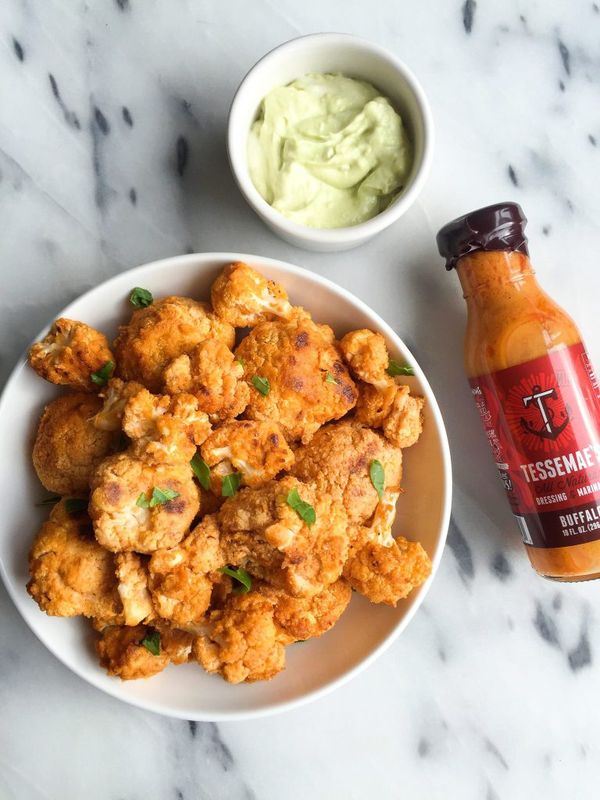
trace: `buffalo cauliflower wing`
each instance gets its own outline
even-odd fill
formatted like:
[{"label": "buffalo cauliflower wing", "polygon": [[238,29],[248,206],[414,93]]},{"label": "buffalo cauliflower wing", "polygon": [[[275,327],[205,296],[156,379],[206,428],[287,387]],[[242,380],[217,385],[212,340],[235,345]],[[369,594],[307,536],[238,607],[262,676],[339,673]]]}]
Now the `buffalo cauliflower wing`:
[{"label": "buffalo cauliflower wing", "polygon": [[126,453],[114,455],[104,460],[92,475],[91,484],[92,491],[89,509],[98,543],[112,552],[136,551],[142,553],[150,553],[160,548],[175,546],[185,535],[199,509],[199,496],[189,464],[152,464]]},{"label": "buffalo cauliflower wing", "polygon": [[123,608],[123,624],[127,626],[134,626],[150,618],[155,614],[148,586],[148,571],[144,557],[132,552],[115,554],[116,577],[118,582],[117,589]]},{"label": "buffalo cauliflower wing", "polygon": [[220,319],[205,304],[186,297],[166,297],[145,308],[134,310],[129,324],[119,327],[119,333],[114,345],[118,366],[118,375],[125,380],[138,381],[151,391],[160,393],[163,383],[163,371],[169,362],[192,349],[203,340],[214,337],[218,338],[231,348],[234,342],[234,328]]},{"label": "buffalo cauliflower wing", "polygon": [[[349,539],[347,514],[343,506],[326,493],[318,492],[313,485],[304,484],[290,476],[257,488],[244,488],[225,502],[218,515],[222,544],[228,563],[244,567],[252,574],[297,597],[311,597],[339,578],[348,553]],[[311,506],[314,512],[314,521],[304,519],[299,512],[298,502]]]},{"label": "buffalo cauliflower wing", "polygon": [[362,524],[371,517],[378,504],[378,494],[370,478],[370,465],[375,460],[379,461],[384,469],[385,481],[384,488],[399,489],[402,475],[402,452],[377,432],[352,421],[341,421],[323,426],[314,436],[309,444],[296,449],[292,473],[303,482],[314,482],[319,493],[327,493],[345,505],[350,523]]},{"label": "buffalo cauliflower wing", "polygon": [[124,408],[122,421],[123,431],[132,441],[132,454],[156,463],[188,463],[195,454],[197,446],[203,442],[210,432],[211,426],[207,415],[199,410],[196,398],[192,395],[153,395],[146,389],[142,389],[127,400]]},{"label": "buffalo cauliflower wing", "polygon": [[117,676],[123,680],[132,680],[152,677],[162,671],[170,663],[179,664],[187,662],[192,650],[192,634],[155,623],[151,625],[139,625],[131,627],[111,626],[105,628],[96,644],[96,648],[101,666],[105,668],[109,675]]},{"label": "buffalo cauliflower wing", "polygon": [[289,318],[292,313],[292,307],[289,302],[287,294],[283,287],[276,282],[268,280],[254,269],[242,262],[235,262],[226,267],[214,283],[211,290],[211,297],[213,308],[219,317],[235,327],[253,327],[261,322],[269,321],[275,318]]},{"label": "buffalo cauliflower wing", "polygon": [[29,364],[41,377],[52,383],[68,386],[79,391],[97,391],[98,385],[91,379],[93,374],[110,364],[114,365],[114,358],[107,339],[102,333],[81,322],[64,318],[60,318],[55,321],[46,337],[32,346],[29,352]]},{"label": "buffalo cauliflower wing", "polygon": [[200,409],[210,415],[211,420],[215,422],[238,416],[246,408],[250,395],[249,387],[243,380],[244,369],[226,344],[219,339],[211,338],[202,342],[187,353],[180,356],[169,363],[164,372],[164,388],[169,394],[190,393],[196,397]]},{"label": "buffalo cauliflower wing", "polygon": [[34,541],[29,554],[30,579],[26,589],[43,611],[52,616],[78,616],[99,617],[110,620],[120,620],[122,606],[117,589],[114,556],[99,545],[94,538],[90,520],[84,510],[70,513],[64,500],[56,505]]},{"label": "buffalo cauliflower wing", "polygon": [[98,463],[110,453],[115,442],[115,434],[97,429],[91,421],[101,406],[101,401],[97,396],[84,393],[73,393],[59,397],[46,406],[39,423],[32,454],[33,463],[37,474],[43,486],[49,491],[61,495],[74,495],[87,493],[91,474]]},{"label": "buffalo cauliflower wing", "polygon": [[102,406],[92,419],[94,426],[100,430],[109,431],[121,431],[122,425],[123,413],[128,400],[144,388],[141,384],[134,381],[126,382],[118,378],[112,378],[100,392],[99,395],[102,400]]},{"label": "buffalo cauliflower wing", "polygon": [[281,590],[265,584],[260,585],[257,589],[261,594],[274,600],[273,619],[280,628],[287,643],[304,640],[321,636],[335,625],[350,602],[352,591],[350,585],[343,579],[339,579],[311,597],[294,597]]},{"label": "buffalo cauliflower wing", "polygon": [[246,418],[278,422],[288,439],[307,442],[323,423],[342,417],[355,406],[357,395],[356,388],[336,348],[332,331],[326,326],[315,324],[308,315],[299,314],[289,321],[264,322],[255,327],[241,343],[235,353],[244,365],[246,379],[250,386],[250,400],[245,411]]},{"label": "buffalo cauliflower wing", "polygon": [[221,494],[222,477],[233,472],[241,474],[241,483],[248,486],[258,486],[267,482],[283,470],[288,470],[294,461],[294,455],[287,443],[279,426],[275,423],[266,421],[262,422],[246,420],[228,422],[218,428],[206,439],[201,449],[202,457],[211,470],[211,486],[217,495]]},{"label": "buffalo cauliflower wing", "polygon": [[207,672],[220,674],[230,683],[250,682],[270,679],[285,668],[285,647],[281,631],[273,619],[275,600],[255,592],[242,595],[231,594],[225,602],[223,608],[210,612],[207,623],[208,631],[195,639],[193,647],[193,656]]},{"label": "buffalo cauliflower wing", "polygon": [[420,543],[409,541],[401,536],[394,538],[391,530],[396,511],[397,492],[385,492],[373,519],[371,526],[359,528],[351,546],[350,555],[344,567],[344,576],[350,585],[373,603],[382,603],[393,606],[426,580],[431,571],[431,561]]},{"label": "buffalo cauliflower wing", "polygon": [[341,339],[339,344],[343,356],[355,377],[374,386],[381,391],[393,383],[393,379],[387,373],[389,357],[385,340],[382,334],[366,329],[360,329],[348,333]]},{"label": "buffalo cauliflower wing", "polygon": [[424,398],[411,395],[408,385],[394,383],[382,391],[369,384],[364,383],[359,386],[359,395],[356,409],[355,418],[362,423],[371,427],[383,429],[384,436],[393,444],[398,447],[403,448],[411,446],[417,442],[423,429],[423,418]]},{"label": "buffalo cauliflower wing", "polygon": [[200,623],[210,604],[214,584],[220,580],[220,574],[216,571],[226,564],[220,543],[220,532],[214,516],[206,516],[176,547],[158,550],[153,553],[149,563],[150,589],[157,615],[181,627],[185,627]]}]

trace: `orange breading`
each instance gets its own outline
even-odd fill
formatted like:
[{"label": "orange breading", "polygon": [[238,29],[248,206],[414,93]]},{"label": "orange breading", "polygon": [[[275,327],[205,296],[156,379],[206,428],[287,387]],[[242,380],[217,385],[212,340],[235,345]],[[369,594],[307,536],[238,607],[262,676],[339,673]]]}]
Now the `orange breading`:
[{"label": "orange breading", "polygon": [[64,500],[56,505],[34,541],[29,554],[30,579],[26,589],[43,611],[52,616],[77,616],[100,617],[115,621],[121,618],[122,606],[117,589],[114,556],[98,544],[94,538],[91,522],[86,512],[68,513]]},{"label": "orange breading", "polygon": [[[191,654],[193,637],[184,631],[157,624],[151,625],[138,625],[133,627],[113,626],[105,628],[96,644],[96,648],[100,661],[100,665],[105,668],[109,675],[117,676],[124,680],[132,680],[151,677],[159,673],[170,663],[180,664],[186,662]],[[156,655],[143,644],[145,638],[154,636],[158,633],[159,653]]]},{"label": "orange breading", "polygon": [[135,310],[129,323],[119,328],[119,334],[114,343],[115,353],[118,364],[118,374],[122,379],[138,381],[154,392],[160,392],[163,384],[163,370],[170,361],[191,350],[202,341],[215,336],[231,348],[234,342],[234,329],[217,317],[205,304],[186,297],[168,297],[157,301],[148,307]]},{"label": "orange breading", "polygon": [[373,514],[378,502],[378,494],[370,478],[370,464],[376,459],[383,465],[385,477],[385,488],[399,488],[402,474],[402,451],[390,443],[380,434],[351,420],[327,424],[318,430],[310,443],[295,450],[295,462],[291,471],[296,477],[305,482],[313,482],[320,493],[327,493],[345,505],[350,523],[363,524]]},{"label": "orange breading", "polygon": [[273,619],[274,600],[255,592],[242,595],[230,594],[222,608],[211,612],[208,618],[208,631],[194,641],[193,656],[208,673],[220,673],[229,683],[251,682],[271,679],[285,667],[285,648],[280,629]]},{"label": "orange breading", "polygon": [[115,440],[113,433],[97,429],[91,421],[103,402],[96,396],[84,393],[73,393],[59,397],[46,406],[39,423],[32,454],[33,463],[40,481],[48,491],[61,495],[75,495],[88,493],[89,481],[94,468],[112,451]]},{"label": "orange breading", "polygon": [[[298,597],[311,597],[339,578],[348,553],[349,539],[347,514],[342,504],[336,501],[328,494],[317,492],[314,486],[305,484],[288,475],[279,481],[272,481],[262,487],[243,489],[224,503],[218,515],[218,523],[221,529],[221,541],[228,563],[244,567],[252,574]],[[310,526],[287,501],[293,491],[298,493],[300,499],[313,507],[317,519]]]},{"label": "orange breading", "polygon": [[[241,343],[235,352],[244,365],[246,379],[250,386],[250,400],[245,412],[246,418],[278,422],[289,440],[300,440],[306,443],[323,423],[342,417],[355,406],[357,395],[356,388],[335,346],[332,330],[325,326],[316,324],[306,315],[299,314],[288,321],[266,322],[257,325]],[[268,391],[262,394],[253,383],[253,379],[267,379]]]},{"label": "orange breading", "polygon": [[76,390],[92,392],[100,388],[91,380],[91,375],[99,370],[109,362],[115,362],[106,335],[83,323],[65,318],[59,318],[53,324],[49,332],[43,340],[34,344],[29,351],[29,364],[40,376],[52,383],[68,386]]},{"label": "orange breading", "polygon": [[389,359],[386,343],[382,334],[366,329],[359,329],[348,333],[340,341],[340,349],[345,360],[356,378],[373,385],[381,391],[393,383],[393,379],[386,372]]},{"label": "orange breading", "polygon": [[[190,466],[184,463],[166,464],[155,464],[144,461],[127,453],[113,455],[103,461],[92,476],[91,485],[92,492],[89,509],[98,542],[104,547],[114,552],[136,551],[143,553],[150,553],[160,548],[175,546],[184,537],[199,509],[199,495]],[[175,491],[177,495],[174,499],[148,507],[140,505],[151,501],[154,489]]]},{"label": "orange breading", "polygon": [[211,420],[216,422],[237,416],[243,412],[248,402],[250,394],[249,387],[243,380],[244,369],[229,348],[220,339],[212,338],[206,340],[195,347],[187,354],[183,354],[169,363],[164,371],[164,389],[170,394],[185,392],[195,396],[200,409],[210,415]]},{"label": "orange breading", "polygon": [[222,477],[233,472],[241,473],[241,483],[248,486],[258,486],[267,482],[284,470],[288,470],[294,461],[294,454],[288,445],[279,426],[273,422],[262,422],[246,420],[228,422],[218,428],[206,439],[201,449],[202,458],[211,469],[211,486],[217,495],[221,494]]},{"label": "orange breading", "polygon": [[355,419],[368,426],[375,428],[382,428],[385,436],[391,443],[398,447],[403,448],[411,446],[417,442],[423,429],[423,418],[424,398],[411,395],[408,385],[394,383],[382,391],[367,383],[360,383],[358,401],[356,406]]},{"label": "orange breading", "polygon": [[289,318],[293,311],[285,289],[278,283],[268,280],[258,272],[243,262],[237,262],[228,265],[214,283],[211,290],[211,298],[214,310],[221,319],[236,327],[253,327],[261,322],[269,321],[275,318]]},{"label": "orange breading", "polygon": [[144,388],[141,384],[134,381],[126,382],[118,378],[112,378],[104,388],[100,391],[99,395],[102,400],[102,406],[92,419],[94,426],[100,430],[111,431],[120,431],[122,427],[122,421],[124,409],[128,400]]}]

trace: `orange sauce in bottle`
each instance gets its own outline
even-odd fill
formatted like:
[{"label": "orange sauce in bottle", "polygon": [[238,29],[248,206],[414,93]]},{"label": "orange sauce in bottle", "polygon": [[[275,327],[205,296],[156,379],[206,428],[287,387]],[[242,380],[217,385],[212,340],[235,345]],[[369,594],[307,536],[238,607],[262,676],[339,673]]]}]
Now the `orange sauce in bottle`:
[{"label": "orange sauce in bottle", "polygon": [[538,573],[552,579],[574,581],[600,577],[600,392],[578,330],[572,319],[539,286],[530,263],[524,233],[525,217],[517,204],[505,203],[479,210],[446,225],[438,235],[438,246],[449,268],[455,267],[464,292],[468,314],[464,356],[465,368],[499,470],[516,517],[531,564]]}]

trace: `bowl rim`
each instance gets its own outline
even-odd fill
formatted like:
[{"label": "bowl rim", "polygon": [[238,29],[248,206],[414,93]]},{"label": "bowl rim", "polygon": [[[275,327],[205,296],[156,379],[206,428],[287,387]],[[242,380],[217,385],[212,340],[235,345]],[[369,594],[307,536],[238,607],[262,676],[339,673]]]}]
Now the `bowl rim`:
[{"label": "bowl rim", "polygon": [[[87,298],[100,287],[107,287],[122,280],[124,274],[134,278],[141,273],[148,278],[148,272],[159,272],[166,268],[175,269],[179,266],[196,263],[200,271],[207,263],[244,261],[251,264],[256,260],[324,287],[356,306],[372,320],[375,326],[393,345],[406,351],[420,383],[420,390],[425,395],[439,436],[443,466],[442,511],[436,550],[432,557],[432,568],[430,576],[417,590],[417,596],[407,612],[386,637],[365,658],[333,680],[292,700],[275,701],[255,709],[204,713],[192,708],[185,709],[165,708],[165,704],[151,699],[127,697],[121,693],[122,682],[115,681],[114,687],[100,682],[100,672],[91,674],[77,664],[73,664],[61,651],[42,637],[22,611],[20,599],[13,587],[4,561],[0,557],[0,576],[10,598],[24,621],[35,636],[67,669],[95,688],[127,704],[169,717],[195,721],[238,721],[270,716],[292,710],[317,700],[344,685],[372,665],[397,639],[406,628],[424,601],[436,575],[443,553],[449,527],[452,498],[452,471],[449,444],[443,418],[433,391],[419,364],[400,336],[369,306],[345,288],[314,272],[282,260],[250,254],[227,252],[206,252],[168,257],[144,264],[119,273],[89,289],[68,303],[55,317],[67,316],[72,306]],[[30,345],[20,355],[0,395],[0,417],[4,412],[4,407],[13,386],[27,367],[27,355]],[[46,334],[50,326],[50,321],[32,341],[37,341]]]},{"label": "bowl rim", "polygon": [[[425,92],[412,70],[392,53],[381,45],[347,33],[321,32],[293,38],[273,48],[260,58],[247,72],[237,88],[229,109],[227,137],[227,150],[231,171],[238,186],[248,205],[275,229],[279,229],[289,236],[323,246],[356,242],[368,239],[380,232],[399,219],[416,201],[428,177],[433,159],[434,139],[434,127],[432,111]],[[327,229],[313,228],[288,220],[282,213],[270,206],[253,184],[247,168],[247,155],[234,145],[237,135],[234,131],[241,103],[252,75],[259,69],[263,69],[276,62],[283,54],[302,49],[316,42],[327,45],[328,41],[339,44],[345,42],[362,48],[393,67],[412,92],[422,117],[423,129],[423,141],[422,156],[409,185],[392,205],[370,219],[353,226]]]}]

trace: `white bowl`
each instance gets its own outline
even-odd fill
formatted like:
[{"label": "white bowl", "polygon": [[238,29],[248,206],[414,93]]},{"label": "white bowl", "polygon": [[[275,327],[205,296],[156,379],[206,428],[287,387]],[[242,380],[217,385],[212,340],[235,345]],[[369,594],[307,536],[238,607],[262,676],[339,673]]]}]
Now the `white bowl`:
[{"label": "white bowl", "polygon": [[[247,74],[237,91],[230,110],[228,129],[228,151],[232,172],[245,199],[263,221],[279,236],[295,245],[311,250],[328,251],[346,250],[362,244],[399,219],[415,201],[424,185],[433,155],[433,121],[427,100],[421,87],[410,70],[391,53],[377,45],[346,34],[325,33],[305,36],[283,44],[264,56]],[[249,131],[256,118],[262,99],[275,87],[284,85],[310,72],[326,73],[337,72],[368,81],[388,97],[401,116],[412,144],[412,165],[405,187],[397,199],[385,210],[370,220],[351,227],[331,229],[314,229],[290,221],[266,202],[254,185],[248,171],[247,148]]]},{"label": "white bowl", "polygon": [[[65,665],[94,686],[126,702],[167,715],[192,720],[231,720],[269,714],[289,709],[325,694],[365,668],[398,637],[422,602],[431,583],[431,578],[395,609],[372,605],[356,594],[338,624],[322,638],[289,647],[286,670],[270,682],[234,686],[204,672],[196,663],[170,667],[150,680],[122,682],[105,674],[98,664],[93,649],[93,634],[83,620],[47,617],[27,594],[25,586],[28,579],[27,553],[33,538],[48,510],[35,505],[47,495],[34,474],[30,454],[35,428],[43,406],[59,393],[58,389],[40,379],[22,359],[14,370],[0,399],[0,436],[4,457],[0,463],[0,484],[11,498],[5,503],[0,521],[0,574],[19,611],[34,633]],[[410,352],[388,325],[351,293],[308,271],[276,260],[232,253],[182,255],[139,267],[112,278],[71,303],[60,315],[85,321],[112,336],[131,310],[126,299],[133,286],[147,287],[156,297],[172,294],[208,299],[210,285],[225,264],[243,259],[288,288],[292,301],[309,309],[317,320],[329,322],[339,335],[353,328],[368,327],[383,332],[393,356],[413,366],[416,375],[408,381],[427,398],[424,434],[417,445],[405,451],[405,492],[400,499],[396,531],[420,540],[432,558],[434,574],[444,547],[451,501],[451,472],[447,439],[438,405],[424,375]]]}]

